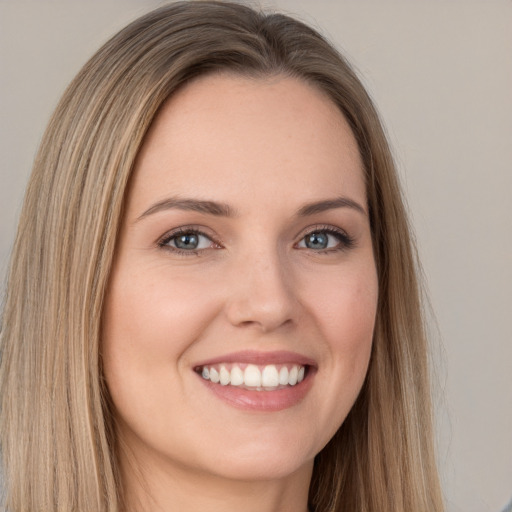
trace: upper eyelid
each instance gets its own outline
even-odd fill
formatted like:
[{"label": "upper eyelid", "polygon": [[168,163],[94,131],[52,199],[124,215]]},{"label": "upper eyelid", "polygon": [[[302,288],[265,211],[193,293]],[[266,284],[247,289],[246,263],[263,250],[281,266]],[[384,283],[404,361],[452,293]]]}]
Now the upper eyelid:
[{"label": "upper eyelid", "polygon": [[182,226],[172,229],[168,231],[163,235],[158,238],[156,242],[159,245],[181,234],[188,233],[192,233],[204,236],[211,240],[211,241],[215,243],[219,243],[216,239],[215,235],[207,232],[210,231],[206,228],[201,226],[195,226],[191,225],[189,226]]},{"label": "upper eyelid", "polygon": [[335,233],[351,238],[349,234],[346,230],[334,225],[328,224],[314,224],[316,225],[309,226],[305,228],[298,232],[295,238],[299,240],[311,233],[318,232],[326,231],[328,232]]}]

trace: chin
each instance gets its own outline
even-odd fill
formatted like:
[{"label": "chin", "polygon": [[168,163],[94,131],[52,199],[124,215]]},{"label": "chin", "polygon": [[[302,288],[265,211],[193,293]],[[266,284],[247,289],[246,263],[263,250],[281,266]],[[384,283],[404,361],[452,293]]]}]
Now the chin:
[{"label": "chin", "polygon": [[229,480],[248,481],[267,481],[272,480],[276,481],[287,478],[294,474],[304,471],[311,473],[314,459],[303,459],[291,460],[288,458],[279,458],[274,455],[266,457],[260,455],[243,460],[230,457],[229,461],[224,461],[222,468],[216,467],[214,471],[218,477]]},{"label": "chin", "polygon": [[[287,434],[271,437],[268,431],[266,435],[262,434],[259,439],[251,438],[252,442],[248,443],[246,436],[240,444],[234,442],[223,446],[218,445],[218,450],[209,456],[216,462],[221,461],[223,463],[212,466],[210,457],[205,463],[210,466],[210,470],[220,476],[228,479],[249,481],[266,480],[277,480],[301,471],[311,471],[317,449],[310,446],[298,437],[291,436]],[[229,433],[225,438],[230,439]]]}]

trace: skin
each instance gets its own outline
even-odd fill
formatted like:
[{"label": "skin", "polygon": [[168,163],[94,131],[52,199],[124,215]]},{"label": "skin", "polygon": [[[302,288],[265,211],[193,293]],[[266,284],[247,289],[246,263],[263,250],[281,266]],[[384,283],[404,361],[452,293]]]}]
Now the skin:
[{"label": "skin", "polygon": [[[342,115],[324,94],[300,80],[280,76],[262,79],[217,75],[200,78],[175,94],[159,113],[142,147],[134,170],[105,306],[102,354],[106,381],[115,406],[126,500],[149,510],[182,511],[306,511],[308,489],[315,455],[323,448],[347,416],[363,384],[370,356],[378,293],[362,166],[354,136]],[[249,411],[236,408],[213,395],[193,368],[201,361],[242,350],[265,352],[287,350],[309,357],[316,363],[310,390],[299,403],[279,411]],[[231,217],[177,208],[153,207],[167,198],[190,198],[228,204]],[[198,250],[177,252],[169,233],[183,226],[203,231]],[[360,206],[333,207],[303,215],[296,214],[304,205],[344,197]],[[305,235],[327,229],[340,231],[341,235],[328,234],[329,247],[323,250],[306,246]],[[343,241],[346,234],[354,241],[350,247]]]}]

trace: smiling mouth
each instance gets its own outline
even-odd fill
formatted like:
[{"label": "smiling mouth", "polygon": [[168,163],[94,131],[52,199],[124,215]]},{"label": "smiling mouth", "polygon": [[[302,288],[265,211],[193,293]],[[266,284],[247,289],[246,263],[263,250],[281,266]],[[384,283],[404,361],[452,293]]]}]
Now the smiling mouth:
[{"label": "smiling mouth", "polygon": [[240,363],[221,363],[195,367],[195,370],[203,379],[222,386],[230,386],[253,391],[273,391],[292,387],[302,382],[307,374],[308,365],[292,364],[276,364],[260,365]]}]

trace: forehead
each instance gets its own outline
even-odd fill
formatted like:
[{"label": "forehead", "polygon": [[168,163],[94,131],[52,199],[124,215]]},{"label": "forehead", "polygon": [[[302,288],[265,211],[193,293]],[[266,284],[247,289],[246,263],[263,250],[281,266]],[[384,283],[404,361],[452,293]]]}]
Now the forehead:
[{"label": "forehead", "polygon": [[132,185],[132,193],[137,199],[152,195],[199,195],[206,199],[210,193],[228,196],[214,198],[228,202],[252,198],[257,193],[274,196],[275,188],[304,201],[315,200],[317,196],[351,193],[364,203],[365,193],[362,165],[356,141],[348,124],[336,106],[323,92],[299,79],[281,76],[266,78],[251,78],[229,75],[214,75],[200,78],[180,90],[165,103],[148,133],[137,160]]}]

